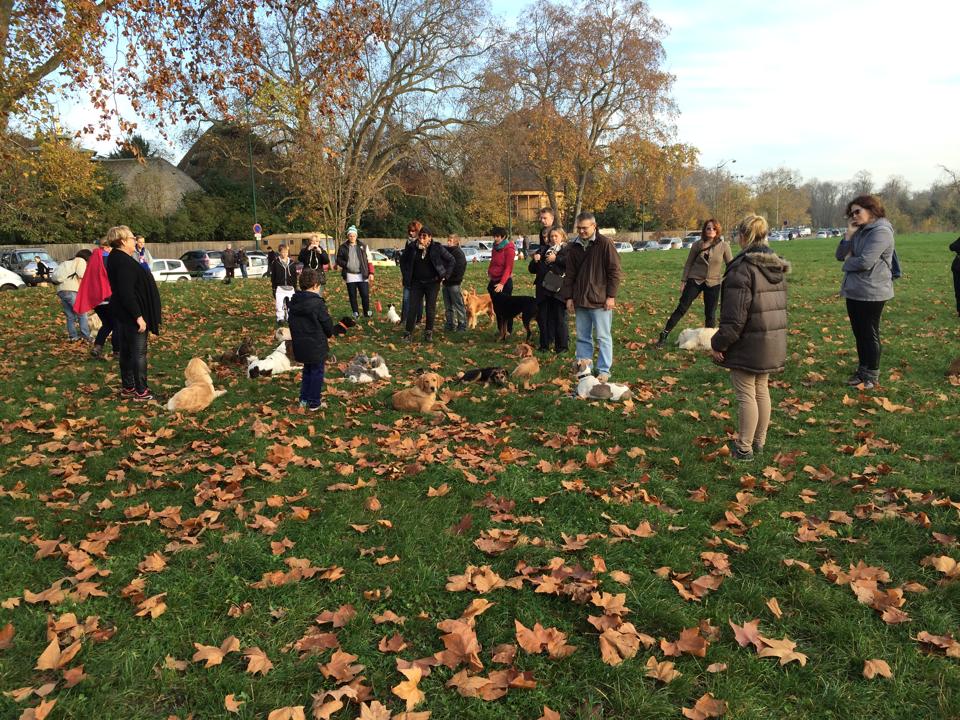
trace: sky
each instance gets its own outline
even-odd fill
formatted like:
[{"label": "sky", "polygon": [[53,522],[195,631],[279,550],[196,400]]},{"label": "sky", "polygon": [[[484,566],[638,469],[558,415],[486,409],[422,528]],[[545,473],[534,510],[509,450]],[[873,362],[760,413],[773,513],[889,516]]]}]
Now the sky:
[{"label": "sky", "polygon": [[[675,118],[676,140],[699,148],[701,165],[709,169],[726,162],[725,169],[748,179],[766,170],[787,166],[806,179],[848,181],[860,170],[869,170],[878,186],[891,176],[900,175],[916,190],[946,179],[940,165],[960,170],[960,42],[960,4],[953,0],[772,0],[647,0],[653,15],[666,23],[666,69],[676,77],[672,93],[680,114]],[[525,2],[492,0],[493,11],[509,25],[522,26]],[[73,131],[96,114],[73,105],[66,114],[68,127]],[[183,147],[166,147],[167,154],[176,161],[184,153]],[[99,151],[109,152],[111,144],[100,144]],[[143,125],[147,137],[156,137]]]},{"label": "sky", "polygon": [[[647,0],[652,13],[670,28],[664,40],[667,70],[675,76],[673,96],[678,107],[676,140],[699,147],[701,165],[711,168],[730,160],[725,169],[748,178],[781,165],[798,171],[806,179],[848,181],[861,169],[869,170],[878,186],[892,175],[902,175],[915,190],[946,178],[939,165],[960,169],[960,4],[952,0],[725,0]],[[495,12],[522,24],[516,0],[494,0]]]}]

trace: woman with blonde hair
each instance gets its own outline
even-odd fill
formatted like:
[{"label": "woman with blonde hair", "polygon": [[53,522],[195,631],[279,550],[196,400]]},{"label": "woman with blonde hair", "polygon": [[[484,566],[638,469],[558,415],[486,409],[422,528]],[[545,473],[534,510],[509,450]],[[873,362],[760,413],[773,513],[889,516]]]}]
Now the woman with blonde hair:
[{"label": "woman with blonde hair", "polygon": [[147,344],[148,332],[158,335],[161,321],[161,306],[159,293],[153,276],[142,267],[134,257],[136,250],[136,239],[128,226],[119,226],[109,229],[106,236],[112,250],[107,266],[107,273],[111,290],[110,307],[115,323],[114,333],[118,336],[120,348],[119,362],[122,387],[120,396],[142,402],[150,401],[153,397],[147,384]]},{"label": "woman with blonde hair", "polygon": [[787,321],[787,297],[785,276],[790,270],[790,264],[771,250],[767,240],[768,226],[765,218],[749,214],[735,230],[742,251],[729,263],[722,283],[720,321],[719,327],[711,342],[713,360],[731,371],[731,378],[738,405],[738,432],[735,440],[729,443],[730,454],[736,460],[749,460],[763,451],[771,413],[771,405],[768,387],[769,374],[783,371],[786,359]]}]

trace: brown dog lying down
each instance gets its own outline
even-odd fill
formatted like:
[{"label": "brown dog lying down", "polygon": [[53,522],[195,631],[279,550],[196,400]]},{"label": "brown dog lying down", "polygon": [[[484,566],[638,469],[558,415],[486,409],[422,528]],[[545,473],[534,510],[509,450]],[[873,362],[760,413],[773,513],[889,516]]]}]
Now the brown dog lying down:
[{"label": "brown dog lying down", "polygon": [[426,372],[417,377],[413,386],[396,392],[392,397],[392,404],[395,409],[410,412],[419,412],[433,415],[437,414],[436,408],[443,405],[438,401],[436,395],[442,382],[441,377],[435,372]]},{"label": "brown dog lying down", "polygon": [[224,395],[227,391],[214,389],[209,367],[201,358],[192,358],[185,369],[186,386],[171,397],[166,406],[169,411],[192,412],[197,412],[209,406],[215,398]]},{"label": "brown dog lying down", "polygon": [[479,318],[486,313],[491,323],[495,322],[496,318],[492,300],[489,294],[478,295],[475,290],[471,289],[463,293],[463,299],[467,316],[467,324],[470,329],[475,329]]}]

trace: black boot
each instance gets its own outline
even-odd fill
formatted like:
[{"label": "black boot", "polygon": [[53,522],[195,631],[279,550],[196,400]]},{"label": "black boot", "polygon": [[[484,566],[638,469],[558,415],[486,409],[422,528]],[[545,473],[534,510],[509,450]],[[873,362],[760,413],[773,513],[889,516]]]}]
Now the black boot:
[{"label": "black boot", "polygon": [[656,342],[655,346],[657,349],[661,349],[665,347],[666,341],[669,335],[669,331],[664,330],[660,332],[658,339]]}]

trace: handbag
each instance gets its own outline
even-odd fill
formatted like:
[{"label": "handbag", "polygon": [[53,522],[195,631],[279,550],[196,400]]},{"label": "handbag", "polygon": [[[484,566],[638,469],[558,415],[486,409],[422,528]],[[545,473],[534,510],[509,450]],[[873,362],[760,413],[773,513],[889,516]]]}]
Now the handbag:
[{"label": "handbag", "polygon": [[563,275],[558,274],[551,269],[549,269],[544,275],[540,285],[546,292],[555,293],[559,292],[562,285]]}]

